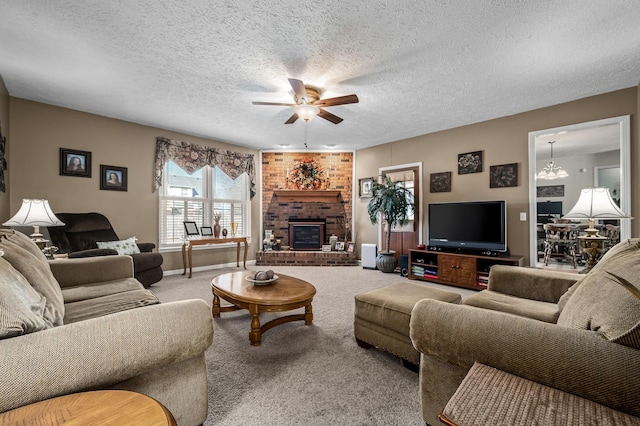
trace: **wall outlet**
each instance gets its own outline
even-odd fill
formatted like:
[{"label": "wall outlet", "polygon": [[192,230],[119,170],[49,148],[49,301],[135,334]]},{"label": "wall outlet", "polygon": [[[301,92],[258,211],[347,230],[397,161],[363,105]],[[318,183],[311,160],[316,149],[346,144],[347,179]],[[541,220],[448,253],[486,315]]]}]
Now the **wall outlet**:
[{"label": "wall outlet", "polygon": [[527,213],[525,212],[520,212],[520,221],[526,221],[527,219]]}]

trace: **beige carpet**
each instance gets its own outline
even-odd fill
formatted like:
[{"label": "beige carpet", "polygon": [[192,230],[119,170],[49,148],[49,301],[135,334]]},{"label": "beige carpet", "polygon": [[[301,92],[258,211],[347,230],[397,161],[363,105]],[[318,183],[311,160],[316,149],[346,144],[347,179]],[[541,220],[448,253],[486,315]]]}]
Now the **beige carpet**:
[{"label": "beige carpet", "polygon": [[[368,350],[358,347],[353,337],[354,296],[359,293],[405,280],[397,274],[388,274],[359,267],[273,267],[274,271],[304,279],[318,288],[313,304],[314,320],[312,326],[305,326],[302,321],[283,324],[268,331],[263,335],[261,347],[250,346],[248,337],[250,318],[247,311],[225,313],[214,321],[214,343],[206,352],[209,386],[209,414],[206,425],[424,425],[421,417],[418,375],[401,366],[394,356],[373,348]],[[163,302],[200,297],[211,304],[210,280],[217,274],[239,270],[235,267],[194,273],[192,280],[179,275],[168,276],[150,288]],[[424,283],[468,295],[474,291]],[[265,314],[261,316],[261,323],[283,314]]]}]

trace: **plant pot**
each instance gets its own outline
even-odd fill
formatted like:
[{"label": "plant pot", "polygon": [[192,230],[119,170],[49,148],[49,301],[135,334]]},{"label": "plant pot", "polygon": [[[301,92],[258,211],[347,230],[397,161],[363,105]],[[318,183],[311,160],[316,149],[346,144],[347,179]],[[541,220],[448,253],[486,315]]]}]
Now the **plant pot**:
[{"label": "plant pot", "polygon": [[376,259],[376,265],[379,270],[383,272],[388,273],[394,272],[397,265],[397,260],[395,257],[395,251],[389,251],[387,252],[379,252],[378,256]]}]

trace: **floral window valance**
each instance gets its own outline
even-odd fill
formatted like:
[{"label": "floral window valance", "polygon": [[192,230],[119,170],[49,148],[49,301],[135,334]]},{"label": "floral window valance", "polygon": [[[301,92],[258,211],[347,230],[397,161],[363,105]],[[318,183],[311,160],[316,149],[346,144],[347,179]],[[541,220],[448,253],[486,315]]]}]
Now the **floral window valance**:
[{"label": "floral window valance", "polygon": [[216,166],[233,179],[246,172],[250,180],[250,197],[253,198],[256,193],[255,186],[255,167],[253,154],[245,154],[174,140],[157,136],[154,175],[154,191],[161,187],[165,163],[171,160],[186,172],[191,174],[207,165],[212,167]]}]

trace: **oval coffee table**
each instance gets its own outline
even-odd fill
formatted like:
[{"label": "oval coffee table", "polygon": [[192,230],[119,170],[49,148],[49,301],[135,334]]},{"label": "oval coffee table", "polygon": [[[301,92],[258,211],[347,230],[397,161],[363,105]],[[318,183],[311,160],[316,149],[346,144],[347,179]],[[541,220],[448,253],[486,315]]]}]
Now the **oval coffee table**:
[{"label": "oval coffee table", "polygon": [[[246,280],[246,277],[253,277],[256,271],[240,271],[220,275],[212,280],[213,305],[212,312],[214,318],[220,317],[220,312],[228,312],[245,309],[251,313],[251,329],[249,336],[251,345],[260,345],[262,334],[273,327],[290,321],[304,320],[306,325],[312,325],[313,316],[311,303],[316,291],[314,286],[303,280],[282,274],[275,273],[279,277],[277,281],[266,285],[256,285]],[[282,312],[292,310],[305,307],[305,313],[285,316],[274,319],[260,326],[259,316],[261,312]],[[220,298],[234,305],[220,307]]]}]

